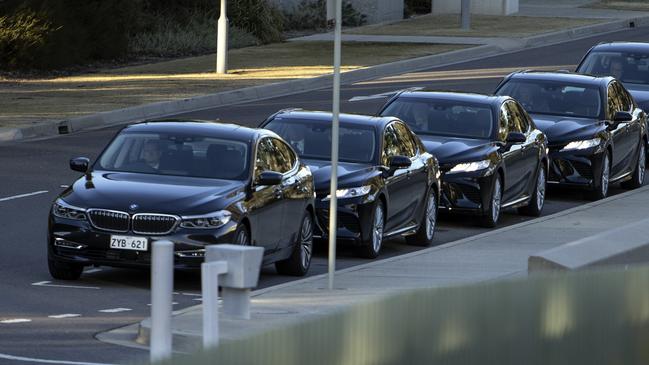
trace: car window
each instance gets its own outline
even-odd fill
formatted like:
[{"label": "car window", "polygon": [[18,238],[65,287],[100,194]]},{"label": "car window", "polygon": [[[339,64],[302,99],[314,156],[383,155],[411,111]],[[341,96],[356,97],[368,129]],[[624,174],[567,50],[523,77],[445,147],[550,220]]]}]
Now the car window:
[{"label": "car window", "polygon": [[613,118],[616,112],[625,110],[624,101],[615,82],[611,82],[608,87],[608,95],[607,104],[608,108],[609,120]]},{"label": "car window", "polygon": [[624,83],[641,84],[649,84],[649,54],[640,52],[630,52],[608,51],[604,52],[598,51],[590,53],[579,67],[578,72],[588,74],[600,76],[612,76]]},{"label": "car window", "polygon": [[501,141],[505,141],[507,140],[507,136],[509,132],[508,123],[508,113],[505,105],[503,104],[500,109],[499,112],[499,130],[498,139]]},{"label": "car window", "polygon": [[633,100],[632,98],[625,89],[620,82],[615,82],[615,86],[618,90],[618,95],[619,95],[623,111],[632,112],[633,108]]},{"label": "car window", "polygon": [[273,145],[274,149],[280,158],[282,160],[278,162],[278,172],[285,173],[293,169],[295,165],[297,159],[290,147],[289,147],[283,142],[276,138],[272,138]]},{"label": "car window", "polygon": [[403,124],[398,122],[394,124],[395,129],[398,134],[398,138],[400,142],[401,151],[403,156],[412,158],[416,155],[418,151],[417,146],[415,142],[412,137],[412,134],[408,128]]},{"label": "car window", "polygon": [[393,123],[385,128],[383,139],[383,146],[382,163],[385,167],[389,165],[389,158],[394,156],[401,155],[402,151],[399,140],[398,133],[395,128]]},{"label": "car window", "polygon": [[288,164],[274,143],[273,138],[265,137],[259,141],[255,163],[255,180],[262,172],[269,171],[284,173],[291,168],[286,169]]},{"label": "car window", "polygon": [[511,100],[506,103],[510,118],[508,119],[509,124],[508,126],[510,131],[513,131],[523,133],[528,133],[530,129],[530,125],[527,114],[523,108],[516,102]]}]

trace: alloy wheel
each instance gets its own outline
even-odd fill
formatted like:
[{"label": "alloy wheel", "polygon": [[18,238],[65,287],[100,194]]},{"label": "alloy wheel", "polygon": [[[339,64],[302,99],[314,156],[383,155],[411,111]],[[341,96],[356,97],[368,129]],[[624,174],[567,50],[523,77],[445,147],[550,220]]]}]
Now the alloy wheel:
[{"label": "alloy wheel", "polygon": [[246,246],[250,244],[249,242],[249,238],[247,232],[248,231],[244,228],[239,231],[235,239],[235,244]]},{"label": "alloy wheel", "polygon": [[602,166],[601,181],[600,185],[601,193],[602,197],[606,197],[608,192],[609,182],[610,167],[610,163],[608,154],[606,154],[603,161]]},{"label": "alloy wheel", "polygon": [[497,222],[499,217],[501,205],[502,190],[501,185],[500,179],[497,177],[494,183],[494,188],[492,198],[491,211],[493,222]]},{"label": "alloy wheel", "polygon": [[638,182],[640,186],[644,183],[646,164],[646,154],[645,152],[646,150],[644,142],[641,142],[640,152],[639,153],[638,164],[637,168],[639,173],[638,176],[639,180]]},{"label": "alloy wheel", "polygon": [[430,241],[433,237],[436,225],[437,211],[436,195],[434,190],[431,190],[428,201],[426,215],[426,236]]},{"label": "alloy wheel", "polygon": [[536,191],[537,193],[536,198],[536,202],[538,210],[542,210],[544,203],[545,196],[546,190],[546,182],[545,169],[541,168],[538,175]]},{"label": "alloy wheel", "polygon": [[378,203],[375,210],[373,226],[372,235],[372,240],[373,250],[378,253],[380,250],[382,244],[384,225],[384,212],[382,204]]},{"label": "alloy wheel", "polygon": [[311,260],[313,248],[313,226],[311,217],[308,214],[304,219],[300,233],[300,255],[301,261],[303,268],[308,268]]}]

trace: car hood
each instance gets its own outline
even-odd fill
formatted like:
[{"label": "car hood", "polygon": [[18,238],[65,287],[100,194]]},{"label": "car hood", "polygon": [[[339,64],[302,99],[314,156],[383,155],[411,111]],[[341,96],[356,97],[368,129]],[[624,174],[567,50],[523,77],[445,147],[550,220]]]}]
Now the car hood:
[{"label": "car hood", "polygon": [[470,161],[484,160],[499,147],[494,142],[487,140],[450,137],[423,135],[419,135],[427,151],[435,156],[441,165],[453,164]]},{"label": "car hood", "polygon": [[[82,177],[59,196],[69,204],[84,208],[98,208],[124,211],[132,213],[144,212],[183,215],[195,215],[213,212],[227,207],[234,200],[244,193],[245,183],[241,181],[235,181],[199,178],[180,177],[117,172],[94,172],[89,176]],[[129,208],[134,204],[138,205],[136,209]]]},{"label": "car hood", "polygon": [[532,114],[531,116],[538,129],[544,132],[548,140],[549,144],[558,144],[578,140],[590,139],[596,137],[598,134],[606,129],[606,124],[596,119],[546,115]]},{"label": "car hood", "polygon": [[[361,163],[339,162],[337,172],[339,188],[362,186],[370,179],[378,175],[381,171],[377,166]],[[330,161],[312,160],[303,160],[304,163],[307,164],[311,171],[313,176],[315,188],[317,192],[327,191],[330,187],[331,175],[332,169]]]}]

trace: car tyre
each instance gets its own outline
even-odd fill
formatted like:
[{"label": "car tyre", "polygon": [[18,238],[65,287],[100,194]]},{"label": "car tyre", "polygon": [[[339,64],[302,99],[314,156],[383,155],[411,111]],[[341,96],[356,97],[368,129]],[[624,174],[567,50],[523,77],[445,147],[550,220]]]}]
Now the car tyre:
[{"label": "car tyre", "polygon": [[379,256],[383,241],[383,236],[385,224],[385,207],[381,200],[378,200],[375,205],[373,210],[371,223],[372,221],[371,234],[369,240],[364,240],[361,245],[357,250],[357,254],[361,257],[366,258],[373,259]]},{"label": "car tyre", "polygon": [[539,217],[542,213],[545,201],[545,197],[547,186],[547,179],[546,172],[542,164],[539,167],[536,178],[534,191],[527,206],[519,208],[519,213],[522,214],[535,217]]},{"label": "car tyre", "polygon": [[50,274],[54,279],[65,280],[78,280],[81,276],[84,266],[80,264],[71,263],[59,261],[58,260],[48,259],[48,266]]},{"label": "car tyre", "polygon": [[410,245],[423,247],[432,245],[436,226],[438,209],[437,198],[437,194],[434,188],[432,186],[429,190],[428,196],[423,214],[420,225],[416,233],[413,235],[406,237],[406,242]]},{"label": "car tyre", "polygon": [[633,174],[631,180],[623,182],[621,186],[627,189],[634,189],[639,187],[643,185],[645,176],[646,166],[646,159],[645,157],[646,153],[646,149],[644,140],[641,141],[639,148],[638,160]]},{"label": "car tyre", "polygon": [[501,213],[502,191],[502,180],[498,174],[496,174],[492,186],[491,197],[490,199],[487,213],[481,217],[481,225],[485,227],[490,228],[496,227]]},{"label": "car tyre", "polygon": [[605,153],[602,161],[600,174],[599,175],[599,181],[593,185],[595,185],[593,189],[590,194],[590,198],[593,200],[598,200],[606,198],[608,194],[609,187],[610,181],[610,153]]},{"label": "car tyre", "polygon": [[303,217],[297,241],[294,245],[292,253],[288,259],[276,262],[275,266],[278,273],[284,275],[299,276],[303,276],[307,273],[310,266],[313,252],[313,218],[310,212],[307,211]]}]

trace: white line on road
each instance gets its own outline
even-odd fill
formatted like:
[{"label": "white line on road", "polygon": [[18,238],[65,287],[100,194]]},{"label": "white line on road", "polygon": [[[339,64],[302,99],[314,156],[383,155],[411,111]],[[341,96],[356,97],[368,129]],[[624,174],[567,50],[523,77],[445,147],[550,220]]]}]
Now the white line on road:
[{"label": "white line on road", "polygon": [[[177,305],[180,303],[176,302],[172,302],[172,305]],[[151,306],[153,304],[150,303],[148,304],[147,305],[147,306]]]},{"label": "white line on road", "polygon": [[14,319],[0,320],[0,323],[3,324],[9,324],[24,323],[31,322],[31,319],[18,318]]},{"label": "white line on road", "polygon": [[80,362],[57,360],[53,360],[33,358],[14,356],[0,353],[0,359],[37,363],[53,364],[68,365],[113,365],[111,364],[94,363],[86,362]]},{"label": "white line on road", "polygon": [[113,309],[109,309],[99,310],[99,312],[106,313],[116,313],[128,311],[129,311],[133,310],[129,308],[111,308]]},{"label": "white line on road", "polygon": [[51,284],[51,281],[43,281],[39,282],[33,283],[31,285],[35,286],[54,287],[66,288],[83,289],[92,289],[97,290],[101,289],[100,287],[80,286],[69,285],[65,285]]},{"label": "white line on road", "polygon": [[29,193],[11,196],[10,197],[0,198],[0,202],[16,199],[27,197],[28,197],[41,194],[48,193],[48,191],[38,191],[30,193]]},{"label": "white line on road", "polygon": [[80,314],[62,314],[58,315],[49,315],[48,318],[59,319],[70,318],[79,317],[82,315]]}]

